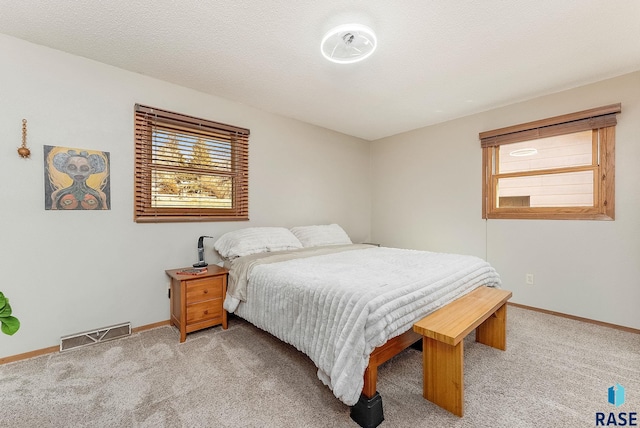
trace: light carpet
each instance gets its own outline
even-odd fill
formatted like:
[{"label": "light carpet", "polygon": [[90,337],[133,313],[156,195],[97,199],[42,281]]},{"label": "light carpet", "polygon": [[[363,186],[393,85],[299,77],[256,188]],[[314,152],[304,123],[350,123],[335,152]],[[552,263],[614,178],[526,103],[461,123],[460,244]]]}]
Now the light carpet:
[{"label": "light carpet", "polygon": [[[303,354],[238,318],[231,318],[228,331],[217,327],[190,334],[182,345],[176,329],[166,326],[138,333],[122,339],[0,366],[0,427],[358,427],[349,417],[349,408],[343,404],[317,379],[315,367]],[[596,423],[596,412],[640,412],[640,335],[509,306],[507,350],[503,352],[474,342],[473,332],[465,340],[465,415],[460,419],[422,398],[422,353],[410,348],[382,366],[379,371],[378,390],[383,398],[385,419],[380,427],[593,427]],[[617,384],[625,387],[625,402],[620,408],[608,403],[608,388]]]}]

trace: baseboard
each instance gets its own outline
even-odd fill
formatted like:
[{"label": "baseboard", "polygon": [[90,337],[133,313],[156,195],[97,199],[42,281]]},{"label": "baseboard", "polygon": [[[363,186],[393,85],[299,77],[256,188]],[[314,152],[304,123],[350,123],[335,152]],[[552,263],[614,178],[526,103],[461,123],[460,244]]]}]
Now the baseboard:
[{"label": "baseboard", "polygon": [[17,361],[28,359],[39,356],[56,352],[59,352],[61,346],[57,345],[57,346],[50,347],[32,351],[16,355],[0,358],[0,365]]},{"label": "baseboard", "polygon": [[148,330],[159,327],[170,325],[170,320],[166,320],[159,322],[145,325],[134,328],[132,328],[132,333],[137,333],[143,331]]},{"label": "baseboard", "polygon": [[570,319],[592,324],[602,326],[636,334],[640,334],[640,329],[636,329],[629,327],[622,326],[581,317],[543,309],[520,304],[511,302],[507,302],[508,305],[524,309],[543,313],[556,316]]},{"label": "baseboard", "polygon": [[[45,348],[24,353],[6,357],[0,358],[0,365],[27,359],[33,358],[39,356],[57,352],[61,351],[60,350],[60,345],[56,346]],[[132,329],[132,333],[136,333],[147,330],[163,326],[170,325],[170,320],[158,322],[137,327]]]},{"label": "baseboard", "polygon": [[[640,329],[636,329],[632,328],[585,318],[562,313],[529,306],[511,302],[507,302],[508,305],[534,311],[570,319],[602,326],[636,334],[640,334]],[[27,359],[55,352],[59,352],[59,346],[54,346],[24,353],[0,358],[0,365],[13,362]],[[140,326],[132,329],[132,333],[136,333],[155,328],[170,325],[170,320]]]}]

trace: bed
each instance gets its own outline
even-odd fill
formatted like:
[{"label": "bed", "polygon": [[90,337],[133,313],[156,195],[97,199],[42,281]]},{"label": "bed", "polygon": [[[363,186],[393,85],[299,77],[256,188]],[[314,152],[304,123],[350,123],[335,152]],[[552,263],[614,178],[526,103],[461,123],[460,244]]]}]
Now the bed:
[{"label": "bed", "polygon": [[[495,270],[482,259],[472,256],[380,247],[366,244],[354,244],[338,224],[294,228],[247,228],[225,234],[214,245],[230,272],[225,308],[306,354],[318,368],[318,377],[345,405],[352,406],[352,416],[361,426],[375,426],[376,422],[366,422],[370,418],[382,420],[382,401],[376,391],[377,366],[420,339],[412,330],[413,324],[431,312],[482,285],[500,287],[500,279]],[[379,402],[380,416],[372,415],[379,410],[370,410]]]}]

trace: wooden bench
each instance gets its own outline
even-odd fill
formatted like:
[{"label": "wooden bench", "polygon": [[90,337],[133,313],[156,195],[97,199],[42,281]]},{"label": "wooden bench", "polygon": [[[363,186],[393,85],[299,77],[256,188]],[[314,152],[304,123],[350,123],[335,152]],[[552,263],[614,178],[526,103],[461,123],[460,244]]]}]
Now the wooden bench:
[{"label": "wooden bench", "polygon": [[413,325],[413,330],[423,336],[423,397],[458,416],[463,416],[464,393],[463,364],[463,338],[476,328],[476,341],[501,350],[506,350],[506,321],[507,313],[506,302],[513,296],[510,291],[482,286],[432,313]]}]

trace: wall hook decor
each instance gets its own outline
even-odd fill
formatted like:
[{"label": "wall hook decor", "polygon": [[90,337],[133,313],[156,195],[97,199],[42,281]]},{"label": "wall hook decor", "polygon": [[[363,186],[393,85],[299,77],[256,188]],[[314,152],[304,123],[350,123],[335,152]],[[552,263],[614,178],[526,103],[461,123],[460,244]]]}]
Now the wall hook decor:
[{"label": "wall hook decor", "polygon": [[26,138],[27,136],[27,120],[23,118],[22,123],[22,143],[21,147],[17,150],[20,157],[24,159],[26,159],[30,157],[30,149],[27,148]]}]

